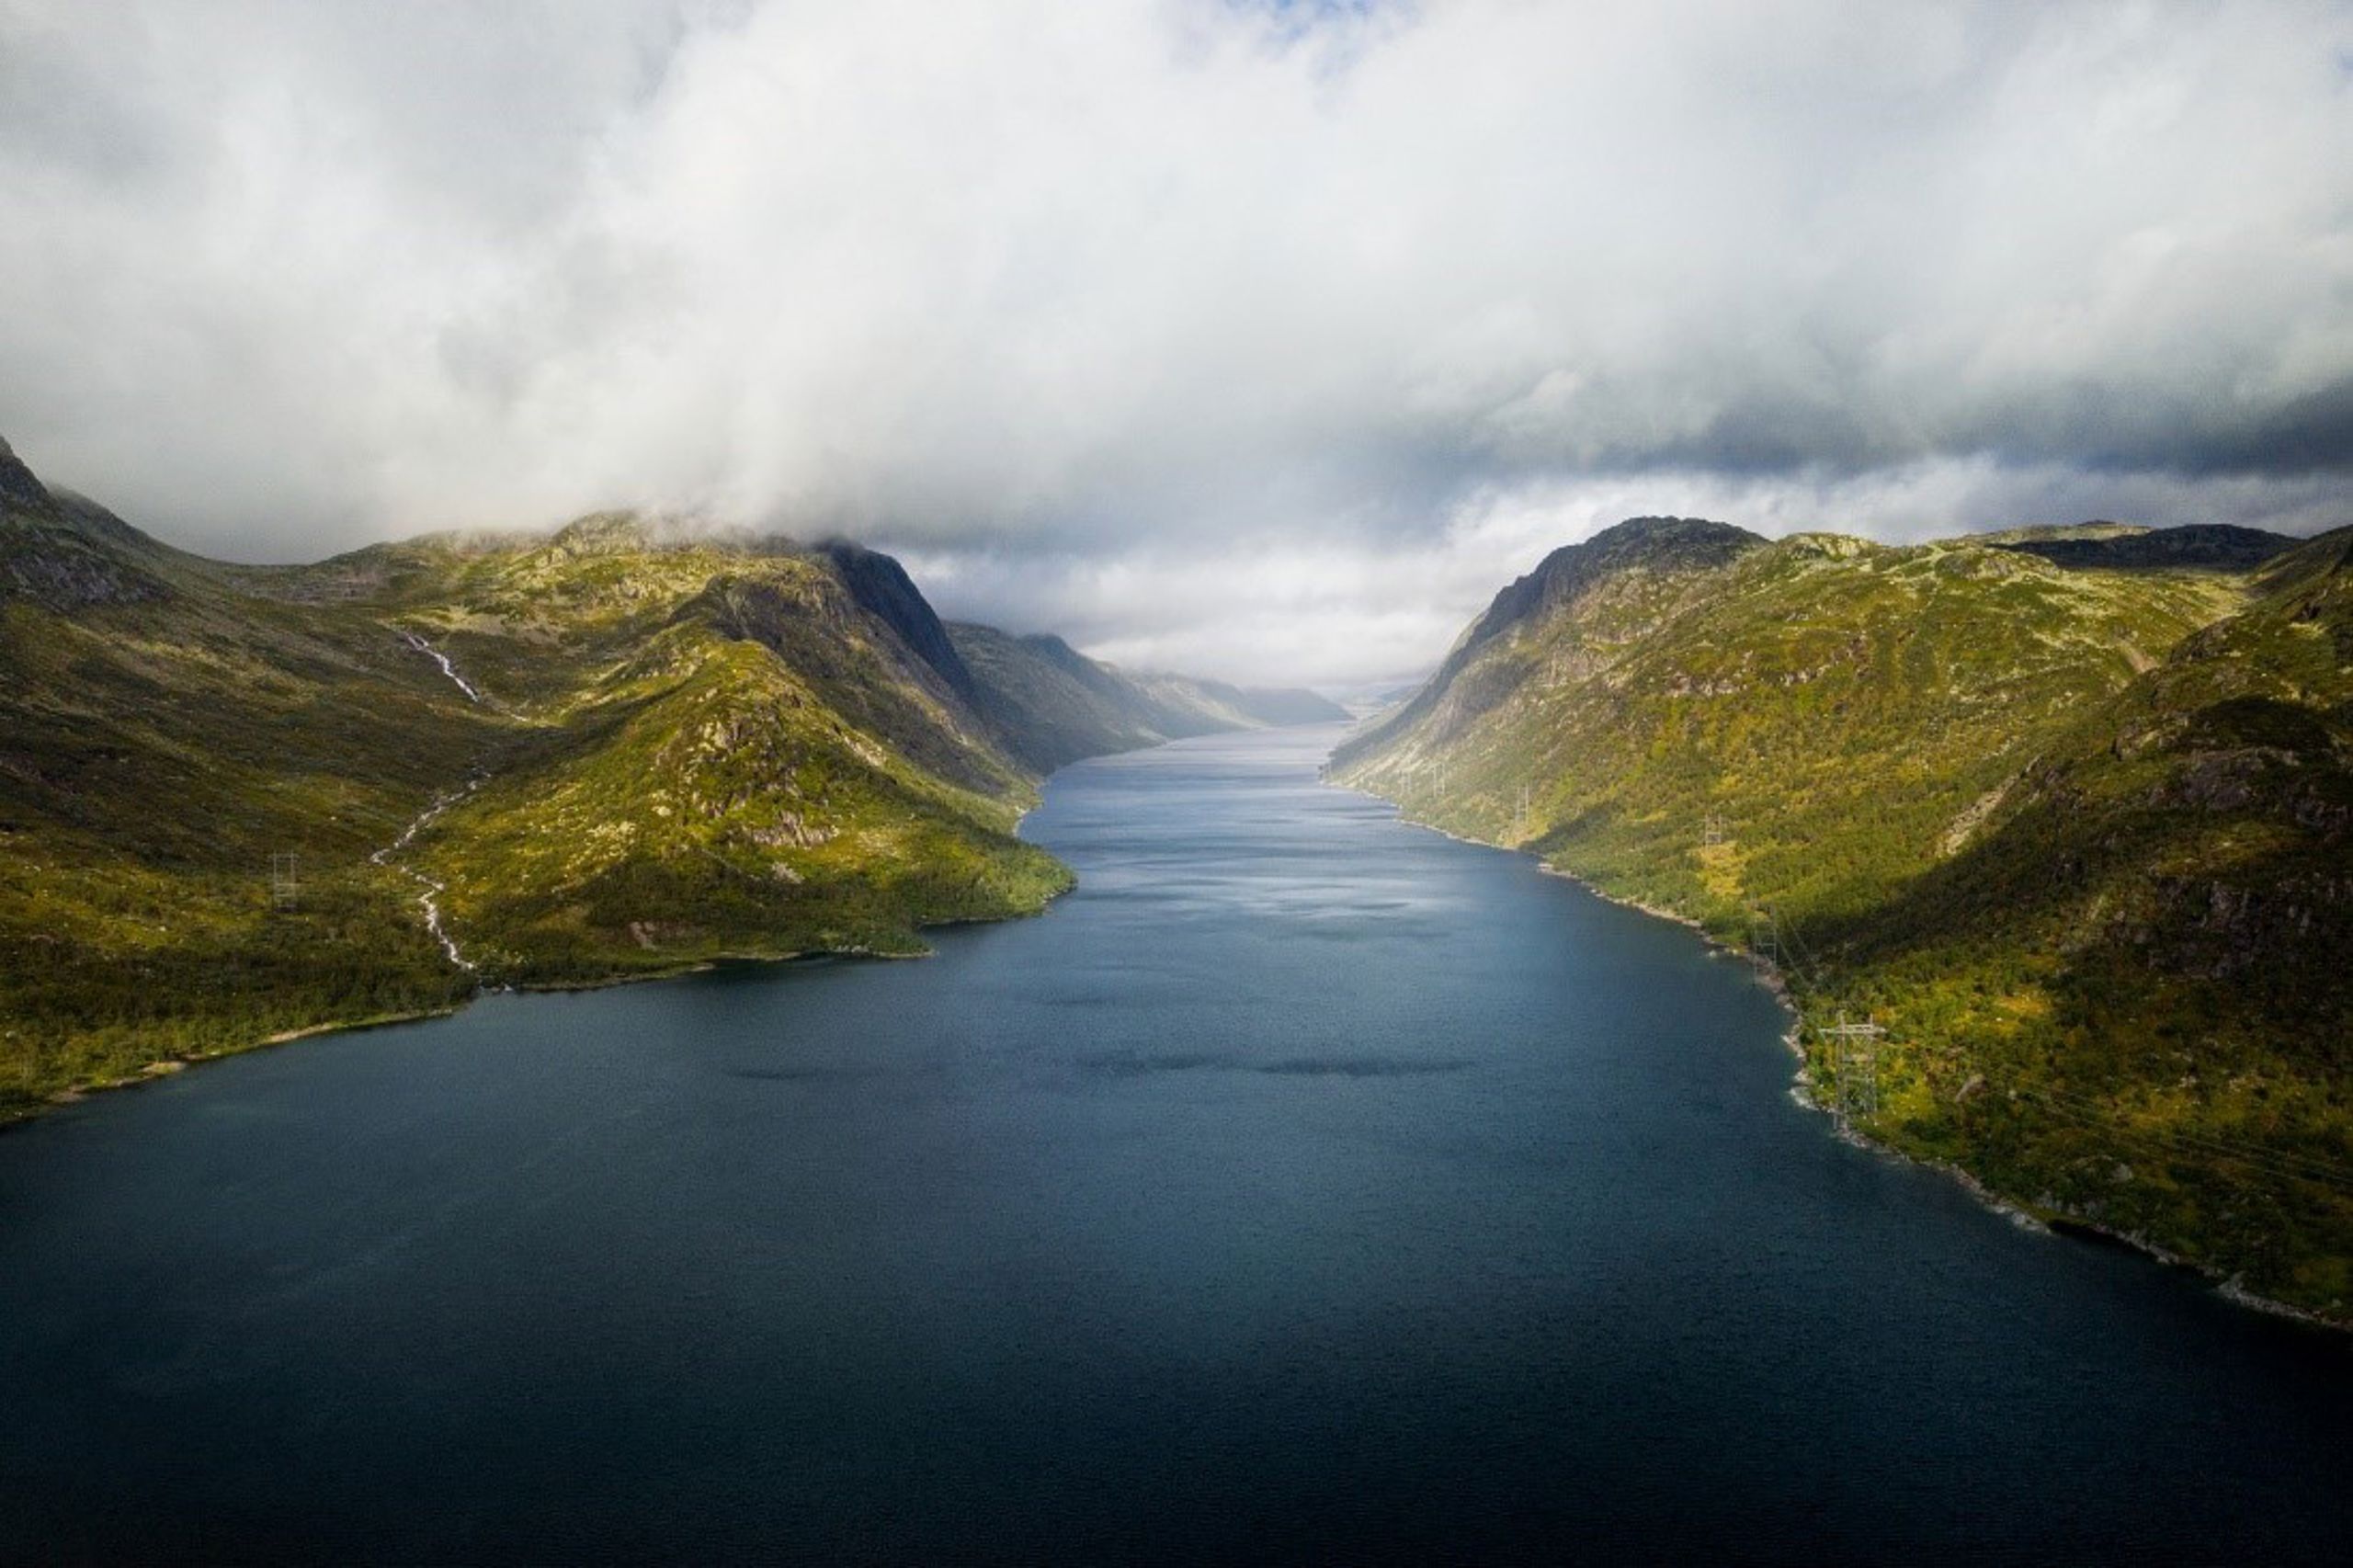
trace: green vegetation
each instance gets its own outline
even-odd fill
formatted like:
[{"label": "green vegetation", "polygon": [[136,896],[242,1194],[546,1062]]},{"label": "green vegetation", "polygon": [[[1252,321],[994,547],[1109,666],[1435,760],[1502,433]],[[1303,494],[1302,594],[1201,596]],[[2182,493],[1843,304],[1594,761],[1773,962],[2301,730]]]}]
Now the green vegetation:
[{"label": "green vegetation", "polygon": [[[236,568],[171,551],[89,503],[46,488],[0,444],[0,1119],[66,1093],[306,1029],[450,1008],[483,983],[580,984],[673,971],[724,956],[774,957],[815,950],[917,954],[923,925],[1031,914],[1071,883],[1067,869],[1013,834],[1042,772],[1077,756],[1258,720],[1202,698],[1187,705],[1049,641],[941,625],[894,561],[852,547],[689,534],[625,513],[586,517],[551,537],[438,538],[373,548],[306,568]],[[300,889],[290,909],[273,900],[271,858],[292,854]],[[428,889],[456,960],[426,920]],[[983,650],[980,677],[963,664],[958,643]]]},{"label": "green vegetation", "polygon": [[[2009,1198],[2195,1260],[2256,1292],[2343,1319],[2353,1315],[2353,988],[2341,960],[2353,928],[2353,529],[2293,548],[2234,534],[2193,551],[2159,549],[2111,529],[2102,549],[2051,551],[2052,536],[1999,536],[1894,550],[1824,534],[1769,542],[1719,525],[1647,518],[1561,552],[1504,594],[1424,692],[1343,748],[1334,773],[1453,832],[1525,847],[1610,893],[1685,915],[1737,947],[1777,916],[1785,979],[1808,1019],[1870,1015],[1891,1030],[1870,1133],[1909,1153],[1961,1165]],[[1835,1064],[1809,1035],[1808,1077],[1825,1085]]]}]

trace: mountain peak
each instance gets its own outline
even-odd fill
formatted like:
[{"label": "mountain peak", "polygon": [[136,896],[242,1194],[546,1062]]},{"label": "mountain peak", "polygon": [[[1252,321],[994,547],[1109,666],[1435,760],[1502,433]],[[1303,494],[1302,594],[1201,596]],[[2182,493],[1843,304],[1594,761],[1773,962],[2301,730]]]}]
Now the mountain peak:
[{"label": "mountain peak", "polygon": [[51,498],[43,484],[16,455],[5,437],[0,437],[0,506],[48,506]]},{"label": "mountain peak", "polygon": [[1554,552],[1555,557],[1575,549],[1597,550],[1605,553],[1729,556],[1765,541],[1763,537],[1733,525],[1705,518],[1659,515],[1630,517],[1596,533],[1580,546],[1569,546]]},{"label": "mountain peak", "polygon": [[1705,570],[1727,565],[1741,555],[1768,542],[1763,537],[1733,525],[1697,517],[1650,516],[1624,519],[1581,542],[1554,550],[1530,573],[1504,588],[1464,641],[1465,651],[1529,616],[1574,597],[1603,577],[1626,570]]},{"label": "mountain peak", "polygon": [[1570,603],[1606,579],[1629,571],[1698,572],[1721,568],[1769,541],[1751,531],[1711,519],[1665,516],[1644,516],[1625,519],[1580,542],[1554,549],[1534,570],[1506,585],[1466,632],[1427,682],[1401,709],[1335,750],[1335,765],[1380,744],[1381,737],[1401,733],[1429,710],[1486,644],[1558,607]]},{"label": "mountain peak", "polygon": [[563,526],[547,541],[549,550],[574,556],[634,553],[656,548],[655,531],[642,514],[632,511],[608,511],[587,514]]}]

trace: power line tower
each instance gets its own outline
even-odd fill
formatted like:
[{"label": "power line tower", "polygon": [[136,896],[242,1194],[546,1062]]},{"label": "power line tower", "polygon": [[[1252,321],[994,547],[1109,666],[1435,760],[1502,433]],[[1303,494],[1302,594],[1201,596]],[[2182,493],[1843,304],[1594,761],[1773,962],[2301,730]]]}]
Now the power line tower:
[{"label": "power line tower", "polygon": [[298,875],[298,857],[292,853],[273,853],[270,858],[270,881],[271,905],[274,911],[284,913],[295,911],[299,906],[300,888]]},{"label": "power line tower", "polygon": [[1722,846],[1726,840],[1726,826],[1723,819],[1720,814],[1711,813],[1703,823],[1702,841],[1704,846],[1711,847]]},{"label": "power line tower", "polygon": [[1522,784],[1518,789],[1516,825],[1513,836],[1516,843],[1525,843],[1530,836],[1530,791],[1529,786]]},{"label": "power line tower", "polygon": [[1851,1024],[1842,1010],[1835,1025],[1816,1027],[1831,1051],[1833,1067],[1832,1111],[1841,1128],[1849,1128],[1858,1114],[1866,1119],[1875,1119],[1879,1112],[1879,1059],[1881,1043],[1888,1031],[1871,1020]]},{"label": "power line tower", "polygon": [[1778,924],[1769,908],[1760,908],[1751,913],[1749,950],[1757,958],[1777,971],[1781,969],[1784,961]]}]

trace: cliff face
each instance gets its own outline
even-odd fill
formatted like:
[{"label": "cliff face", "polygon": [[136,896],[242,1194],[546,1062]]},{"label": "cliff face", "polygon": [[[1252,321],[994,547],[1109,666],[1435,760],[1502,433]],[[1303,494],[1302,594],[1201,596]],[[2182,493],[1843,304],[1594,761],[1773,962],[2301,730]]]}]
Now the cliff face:
[{"label": "cliff face", "polygon": [[[1334,773],[1451,831],[1523,846],[1615,893],[1688,915],[1733,945],[1770,941],[1808,1017],[1870,1014],[1889,1029],[1869,1131],[1915,1153],[1959,1162],[2012,1197],[2151,1241],[2303,1306],[2343,1315],[2353,1294],[2353,1116],[2347,1108],[2353,994],[2339,956],[2353,935],[2353,619],[2345,585],[2353,531],[2309,542],[2220,540],[2260,566],[2214,566],[2211,541],[2138,546],[2120,564],[2077,565],[1970,539],[1900,551],[1824,535],[1727,546],[1716,562],[1624,551],[1562,574],[1569,589],[1503,599],[1415,701],[1342,751]],[[1834,1061],[1809,1038],[1809,1073],[1820,1096],[1837,1098]]]},{"label": "cliff face", "polygon": [[896,559],[851,543],[836,541],[824,546],[821,551],[857,604],[889,626],[901,642],[926,663],[958,697],[969,702],[978,699],[978,687],[956,650],[947,630]]},{"label": "cliff face", "polygon": [[[449,1004],[483,982],[567,983],[658,971],[726,954],[919,950],[921,925],[1030,913],[1069,882],[1065,869],[1012,834],[1045,768],[1171,733],[1120,718],[1119,702],[1158,715],[1153,698],[1072,652],[1022,654],[1022,667],[1059,668],[1062,684],[983,683],[898,562],[856,546],[697,534],[624,512],[584,518],[550,537],[435,538],[374,548],[306,568],[236,568],[173,552],[87,502],[51,490],[0,448],[0,1115],[159,1060],[235,1048],[274,1032]],[[274,899],[273,857],[294,857],[294,892]],[[1198,712],[1188,733],[1250,721]]]}]

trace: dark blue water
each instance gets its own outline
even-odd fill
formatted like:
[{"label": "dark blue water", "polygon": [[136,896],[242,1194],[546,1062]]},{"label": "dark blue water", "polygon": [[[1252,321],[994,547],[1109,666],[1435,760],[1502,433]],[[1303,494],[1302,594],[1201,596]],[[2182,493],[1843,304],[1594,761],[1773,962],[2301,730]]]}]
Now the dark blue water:
[{"label": "dark blue water", "polygon": [[21,1561],[807,1559],[1652,1559],[2258,1562],[2334,1558],[2353,1518],[2353,1358],[2344,1341],[2229,1306],[2188,1278],[2116,1250],[2019,1231],[1941,1178],[1838,1143],[1790,1099],[1781,1019],[1767,993],[1679,929],[1604,903],[1512,857],[1448,842],[1313,778],[1328,731],[1199,742],[1068,769],[1028,829],[1079,869],[1082,888],[1040,920],[941,933],[933,960],[753,968],[593,994],[491,998],[456,1019],[297,1044],[84,1105],[0,1139],[0,1557]]}]

